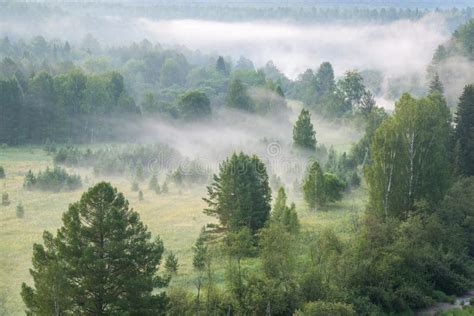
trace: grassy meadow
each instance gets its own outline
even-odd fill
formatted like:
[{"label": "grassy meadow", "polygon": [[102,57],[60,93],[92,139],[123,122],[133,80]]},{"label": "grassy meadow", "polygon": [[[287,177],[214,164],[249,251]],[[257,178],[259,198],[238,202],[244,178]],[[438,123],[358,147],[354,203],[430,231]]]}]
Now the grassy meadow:
[{"label": "grassy meadow", "polygon": [[[48,155],[41,146],[25,146],[23,147],[0,147],[0,166],[5,167],[6,179],[0,179],[0,193],[7,192],[11,201],[9,206],[0,206],[0,314],[14,315],[23,314],[24,308],[20,295],[21,282],[33,282],[28,271],[31,266],[32,244],[42,242],[42,233],[46,230],[54,233],[61,224],[62,213],[68,209],[68,205],[78,200],[84,190],[98,182],[104,180],[111,182],[119,191],[124,193],[132,208],[139,212],[142,220],[153,234],[161,237],[167,250],[172,250],[179,259],[179,272],[171,283],[193,288],[192,267],[192,246],[202,226],[214,220],[201,212],[205,206],[202,198],[206,193],[206,186],[179,189],[169,184],[169,193],[159,195],[148,189],[148,179],[139,184],[145,198],[140,202],[137,192],[131,191],[131,180],[124,177],[96,177],[91,169],[75,169],[67,168],[69,172],[81,175],[83,184],[81,189],[71,192],[61,192],[55,193],[40,191],[28,191],[23,188],[24,175],[31,169],[35,173],[53,165],[52,156]],[[332,228],[343,236],[349,236],[357,222],[357,218],[365,204],[365,189],[362,187],[345,195],[343,200],[322,210],[308,210],[301,196],[289,191],[289,201],[295,201],[303,230],[318,230],[324,228]],[[334,144],[338,150],[347,150],[354,137],[353,131],[333,133],[319,125],[322,129],[318,136],[323,139],[325,144]],[[26,212],[23,218],[16,218],[16,207],[21,201]],[[223,280],[223,266],[216,263],[217,280]],[[163,183],[164,177],[158,182]]]}]

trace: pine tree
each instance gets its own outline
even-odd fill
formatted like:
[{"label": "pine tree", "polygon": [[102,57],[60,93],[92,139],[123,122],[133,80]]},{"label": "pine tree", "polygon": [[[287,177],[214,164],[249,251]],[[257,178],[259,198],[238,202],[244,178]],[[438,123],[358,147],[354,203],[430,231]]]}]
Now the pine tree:
[{"label": "pine tree", "polygon": [[455,120],[456,121],[455,138],[455,169],[457,174],[465,176],[474,176],[474,84],[465,86],[459,102]]},{"label": "pine tree", "polygon": [[431,93],[437,93],[442,94],[444,93],[444,89],[443,85],[441,81],[438,73],[435,73],[433,77],[430,82],[429,91]]},{"label": "pine tree", "polygon": [[170,275],[173,274],[177,274],[178,268],[179,266],[178,259],[175,254],[171,251],[166,258],[165,263],[165,269]]},{"label": "pine tree", "polygon": [[4,179],[6,175],[5,176],[5,171],[3,167],[4,166],[0,166],[0,179]]},{"label": "pine tree", "polygon": [[314,209],[317,205],[320,206],[324,205],[327,200],[325,189],[324,176],[323,172],[318,162],[314,160],[311,164],[304,179],[303,184],[304,199],[308,204],[310,208]]},{"label": "pine tree", "polygon": [[209,206],[204,210],[205,214],[219,218],[219,229],[226,231],[237,231],[244,227],[248,227],[253,234],[265,225],[270,213],[271,190],[269,186],[265,165],[255,156],[251,157],[242,153],[238,154],[234,154],[223,162],[219,167],[219,174],[214,176],[214,181],[208,188],[208,197],[203,199]]},{"label": "pine tree", "polygon": [[303,108],[294,126],[293,131],[293,139],[295,146],[306,149],[312,150],[316,150],[316,143],[315,132],[313,126],[311,122],[311,116],[308,110],[304,109]]},{"label": "pine tree", "polygon": [[108,183],[103,182],[96,185],[83,194],[79,202],[71,204],[68,211],[63,215],[63,226],[59,229],[56,238],[49,233],[44,234],[44,245],[34,245],[32,277],[34,282],[34,288],[22,284],[22,296],[29,313],[44,315],[82,314],[97,315],[113,314],[156,315],[165,315],[166,295],[157,290],[167,285],[167,280],[157,275],[164,249],[162,241],[158,237],[153,241],[151,234],[140,220],[139,215],[129,208],[128,201]]}]

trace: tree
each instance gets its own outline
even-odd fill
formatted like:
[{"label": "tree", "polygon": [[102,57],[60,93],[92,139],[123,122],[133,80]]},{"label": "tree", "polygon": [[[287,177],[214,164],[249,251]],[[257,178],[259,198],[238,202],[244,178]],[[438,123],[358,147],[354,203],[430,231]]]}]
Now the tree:
[{"label": "tree", "polygon": [[226,64],[223,57],[221,56],[219,56],[216,62],[216,70],[220,73],[224,75],[228,75],[229,73],[228,69],[227,68]]},{"label": "tree", "polygon": [[365,91],[360,101],[359,107],[358,108],[361,113],[367,118],[372,111],[376,106],[376,102],[374,97],[371,92],[369,90]]},{"label": "tree", "polygon": [[349,71],[345,73],[344,78],[339,81],[338,84],[339,88],[343,95],[345,99],[348,103],[352,109],[359,106],[363,97],[365,93],[365,87],[363,83],[363,79],[359,72],[355,71]]},{"label": "tree", "polygon": [[442,94],[444,93],[444,89],[443,85],[441,81],[438,73],[435,73],[433,77],[430,82],[429,88],[429,92],[432,93],[437,93]]},{"label": "tree", "polygon": [[319,206],[324,205],[327,199],[325,190],[324,175],[322,169],[317,161],[313,161],[310,166],[304,179],[303,184],[304,199],[308,204],[310,208],[315,208],[317,204]]},{"label": "tree", "polygon": [[102,315],[106,314],[165,315],[167,298],[156,290],[167,285],[167,281],[157,275],[164,249],[162,241],[158,237],[153,241],[151,234],[140,220],[138,213],[129,208],[128,201],[108,183],[101,182],[84,193],[79,201],[70,205],[69,209],[63,216],[63,226],[59,229],[56,238],[49,233],[44,234],[44,246],[35,244],[34,249],[32,274],[35,287],[22,286],[22,296],[29,313],[48,314],[87,314]]},{"label": "tree", "polygon": [[196,301],[196,315],[200,315],[199,314],[201,308],[200,306],[201,300],[201,290],[203,285],[205,274],[206,267],[208,260],[209,255],[208,250],[206,243],[207,235],[204,227],[203,227],[194,245],[193,250],[193,262],[192,260],[193,268],[197,271],[198,275],[196,281],[197,292]]},{"label": "tree", "polygon": [[287,197],[284,188],[280,187],[273,207],[272,214],[272,220],[282,225],[289,233],[294,234],[299,233],[300,224],[299,222],[295,204],[293,203],[288,207],[286,203]]},{"label": "tree", "polygon": [[369,187],[370,209],[380,212],[385,216],[405,217],[409,211],[413,209],[416,200],[425,200],[430,203],[436,203],[440,201],[450,184],[449,152],[449,136],[451,132],[451,116],[443,97],[437,93],[418,100],[405,93],[396,104],[394,114],[383,122],[376,131],[372,141],[371,150],[372,163],[365,173]]},{"label": "tree", "polygon": [[180,96],[178,102],[178,107],[181,117],[188,120],[199,119],[211,116],[210,100],[205,93],[198,91],[190,91]]},{"label": "tree", "polygon": [[143,192],[140,190],[138,193],[138,199],[139,201],[143,201],[144,197]]},{"label": "tree", "polygon": [[0,166],[0,179],[4,179],[5,177],[5,171],[3,167],[4,166]]},{"label": "tree", "polygon": [[294,144],[298,147],[311,150],[315,150],[316,146],[316,141],[314,128],[311,122],[311,116],[308,110],[304,109],[303,108],[294,126],[293,131],[293,138]]},{"label": "tree", "polygon": [[341,200],[343,195],[342,193],[346,187],[346,183],[340,179],[340,178],[333,174],[329,173],[325,173],[324,176],[324,185],[326,197],[329,202],[333,202]]},{"label": "tree", "polygon": [[219,165],[219,175],[214,175],[212,184],[207,187],[208,193],[208,197],[203,199],[209,206],[204,211],[204,213],[211,216],[217,217],[219,221],[219,229],[226,231],[238,231],[244,227],[248,227],[253,234],[258,230],[264,226],[270,214],[271,189],[269,188],[268,177],[265,166],[257,156],[249,156],[242,153],[238,154],[234,154]]},{"label": "tree", "polygon": [[178,268],[179,266],[178,259],[174,253],[174,252],[171,251],[166,258],[165,263],[165,269],[167,273],[172,274],[177,274]]},{"label": "tree", "polygon": [[465,87],[459,101],[458,107],[455,119],[456,124],[455,133],[455,157],[454,161],[456,173],[465,176],[474,176],[474,85],[470,84]]},{"label": "tree", "polygon": [[233,79],[230,84],[227,95],[226,99],[226,103],[228,107],[234,108],[246,111],[254,111],[254,105],[250,97],[247,92],[246,86],[242,83],[240,79]]}]

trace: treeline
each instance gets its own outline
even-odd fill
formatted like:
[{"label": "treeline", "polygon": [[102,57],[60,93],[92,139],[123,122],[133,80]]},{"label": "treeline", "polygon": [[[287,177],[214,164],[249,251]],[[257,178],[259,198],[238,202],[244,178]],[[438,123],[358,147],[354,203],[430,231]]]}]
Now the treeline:
[{"label": "treeline", "polygon": [[85,6],[80,3],[70,3],[59,5],[42,4],[38,3],[25,5],[21,3],[3,3],[4,18],[8,18],[13,15],[20,15],[33,19],[46,18],[61,14],[61,15],[80,16],[85,18],[99,14],[105,15],[113,13],[120,16],[133,17],[147,17],[159,19],[207,19],[225,21],[274,20],[286,20],[302,22],[331,22],[335,21],[352,22],[389,22],[401,19],[419,19],[433,11],[440,12],[448,16],[452,23],[461,23],[474,15],[472,7],[456,8],[446,8],[448,5],[440,3],[445,8],[441,9],[435,5],[417,4],[415,9],[412,2],[403,3],[397,2],[359,6],[349,2],[334,5],[334,3],[321,3],[317,6],[298,3],[294,4],[273,2],[275,3],[255,4],[249,5],[245,3],[218,5],[214,3],[172,4],[143,5],[119,4],[105,6],[100,3]]},{"label": "treeline", "polygon": [[14,144],[27,143],[43,143],[47,140],[58,142],[72,141],[76,142],[93,141],[97,139],[111,139],[116,129],[112,127],[127,115],[127,121],[130,116],[139,112],[132,98],[125,92],[123,78],[120,74],[113,72],[100,75],[87,75],[77,69],[63,75],[53,76],[43,72],[23,81],[17,77],[5,80],[0,80],[0,143]]}]

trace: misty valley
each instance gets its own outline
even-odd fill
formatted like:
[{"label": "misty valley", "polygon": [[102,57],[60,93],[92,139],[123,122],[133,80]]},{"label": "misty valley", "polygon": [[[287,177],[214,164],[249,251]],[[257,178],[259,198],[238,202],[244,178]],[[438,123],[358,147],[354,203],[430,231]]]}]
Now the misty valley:
[{"label": "misty valley", "polygon": [[474,3],[470,0],[385,1],[331,0],[317,1],[157,1],[7,1],[0,3],[0,315],[290,315],[299,316],[404,315],[474,315]]}]

